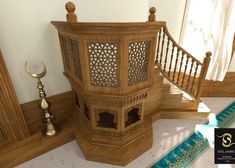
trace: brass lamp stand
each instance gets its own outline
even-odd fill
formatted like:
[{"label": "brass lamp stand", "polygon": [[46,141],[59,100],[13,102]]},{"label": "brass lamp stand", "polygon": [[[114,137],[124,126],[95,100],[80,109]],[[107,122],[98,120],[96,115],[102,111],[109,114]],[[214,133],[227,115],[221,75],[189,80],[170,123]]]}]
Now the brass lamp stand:
[{"label": "brass lamp stand", "polygon": [[39,96],[41,100],[40,101],[40,107],[44,113],[44,117],[43,122],[46,126],[45,130],[43,130],[43,135],[47,137],[51,137],[56,135],[57,133],[57,131],[54,124],[55,119],[54,118],[51,114],[50,111],[50,105],[46,97],[46,94],[44,90],[44,87],[40,79],[44,77],[45,76],[47,71],[46,67],[42,62],[43,67],[43,71],[41,73],[35,74],[37,73],[32,73],[27,66],[27,61],[25,64],[25,69],[28,74],[32,77],[37,79],[37,87],[39,91]]}]

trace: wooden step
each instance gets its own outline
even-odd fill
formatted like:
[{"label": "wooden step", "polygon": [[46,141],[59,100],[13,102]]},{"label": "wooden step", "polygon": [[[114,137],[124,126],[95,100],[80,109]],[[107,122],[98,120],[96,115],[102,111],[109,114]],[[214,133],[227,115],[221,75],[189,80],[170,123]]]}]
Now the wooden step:
[{"label": "wooden step", "polygon": [[195,111],[195,102],[192,101],[192,99],[188,99],[187,97],[184,97],[184,95],[182,91],[173,85],[168,83],[165,80],[165,83],[163,85],[162,95],[162,99],[160,107],[161,109],[173,111],[178,111],[182,110]]},{"label": "wooden step", "polygon": [[179,102],[173,101],[169,101],[167,102],[162,102],[160,108],[161,109],[173,111],[182,111],[180,110],[187,111],[195,111],[198,109],[196,108],[195,107],[195,102],[191,101],[177,101]]},{"label": "wooden step", "polygon": [[183,94],[181,93],[177,94],[179,93],[163,93],[162,96],[162,103],[166,103],[177,102],[175,103],[180,102],[182,101],[182,98]]},{"label": "wooden step", "polygon": [[168,84],[163,84],[162,93],[164,94],[165,93],[169,93],[170,91],[171,86]]},{"label": "wooden step", "polygon": [[154,72],[154,85],[152,89],[148,92],[148,97],[146,102],[145,105],[146,114],[150,113],[150,112],[155,110],[153,109],[159,109],[167,111],[181,111],[179,110],[188,111],[195,111],[195,107],[194,109],[195,104],[194,102],[183,97],[183,92],[178,88],[172,84],[167,80],[160,74],[159,70],[155,69]]}]

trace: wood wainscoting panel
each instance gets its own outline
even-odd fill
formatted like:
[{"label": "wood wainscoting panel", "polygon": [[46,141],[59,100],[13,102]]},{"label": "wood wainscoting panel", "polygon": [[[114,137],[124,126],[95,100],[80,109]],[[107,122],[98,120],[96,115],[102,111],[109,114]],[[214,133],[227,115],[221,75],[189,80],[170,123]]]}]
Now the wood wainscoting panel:
[{"label": "wood wainscoting panel", "polygon": [[[73,91],[68,91],[70,92],[66,92],[52,96],[47,98],[51,105],[51,112],[54,117],[55,117],[56,121],[56,122],[59,126],[61,122],[68,120],[71,116],[74,109],[75,101],[75,97]],[[32,134],[42,129],[43,127],[42,118],[43,120],[43,113],[39,106],[40,100],[37,100],[29,102],[20,105],[24,114],[26,122],[28,126],[30,133]]]},{"label": "wood wainscoting panel", "polygon": [[2,132],[6,138],[7,143],[11,143],[20,141],[21,140],[26,139],[29,135],[29,133],[27,125],[24,118],[23,114],[16,96],[16,94],[12,83],[5,63],[2,55],[0,50],[0,124]]},{"label": "wood wainscoting panel", "polygon": [[7,140],[5,136],[3,131],[2,130],[0,126],[0,148],[5,145],[7,144]]},{"label": "wood wainscoting panel", "polygon": [[10,144],[6,146],[1,147],[0,154],[0,167],[3,168],[12,168],[26,161],[31,159],[62,145],[74,139],[73,133],[72,132],[76,129],[78,129],[74,127],[76,126],[78,121],[74,118],[72,118],[65,122],[62,122],[61,125],[62,129],[61,130],[57,136],[48,138],[49,137],[43,137],[41,133],[39,132],[35,133],[25,140],[21,141],[17,143]]},{"label": "wood wainscoting panel", "polygon": [[4,134],[3,133],[1,129],[0,130],[0,142],[5,140]]},{"label": "wood wainscoting panel", "polygon": [[203,90],[202,95],[204,97],[235,97],[235,72],[227,72],[227,73],[223,81],[222,82],[218,81],[214,81],[206,80],[203,86]]},{"label": "wood wainscoting panel", "polygon": [[41,131],[43,127],[42,120],[43,116],[43,112],[39,109],[39,100],[34,101],[22,104],[21,107],[27,124],[30,132],[30,136],[26,139],[19,142],[10,144],[3,146],[5,144],[1,142],[1,134],[0,137],[0,167],[11,168],[17,165],[40,155],[66,143],[74,139],[73,131],[78,130],[77,126],[78,122],[77,118],[71,117],[74,111],[75,103],[75,99],[73,91],[67,92],[48,97],[48,99],[51,104],[51,112],[56,119],[56,125],[59,129],[59,133],[54,137],[43,137]]}]

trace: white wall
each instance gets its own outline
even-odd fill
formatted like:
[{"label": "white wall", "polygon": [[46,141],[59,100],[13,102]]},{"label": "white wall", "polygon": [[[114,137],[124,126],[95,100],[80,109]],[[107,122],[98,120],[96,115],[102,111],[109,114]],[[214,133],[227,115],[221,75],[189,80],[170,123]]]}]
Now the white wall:
[{"label": "white wall", "polygon": [[[0,46],[18,97],[21,104],[32,100],[38,99],[38,92],[36,88],[36,81],[27,75],[24,70],[24,65],[26,60],[29,60],[33,63],[31,67],[37,69],[38,65],[34,64],[38,61],[42,61],[48,66],[48,72],[45,78],[42,80],[48,95],[54,95],[71,89],[68,80],[62,75],[63,69],[59,45],[56,29],[50,24],[50,20],[65,20],[66,13],[64,6],[67,0],[23,0],[19,1],[13,0],[0,0]],[[148,1],[142,0],[73,0],[77,7],[78,19],[81,21],[147,21],[147,15]]]},{"label": "white wall", "polygon": [[183,17],[186,0],[149,0],[149,7],[155,6],[156,8],[156,20],[160,21],[158,20],[166,21],[169,32],[178,43],[180,35],[180,34]]}]

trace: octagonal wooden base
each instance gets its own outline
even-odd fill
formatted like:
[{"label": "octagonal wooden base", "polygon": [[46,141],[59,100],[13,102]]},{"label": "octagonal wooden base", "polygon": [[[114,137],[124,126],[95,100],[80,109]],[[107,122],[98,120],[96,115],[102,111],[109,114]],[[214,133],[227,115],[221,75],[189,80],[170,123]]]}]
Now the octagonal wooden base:
[{"label": "octagonal wooden base", "polygon": [[124,166],[152,147],[152,120],[150,116],[144,118],[144,128],[145,129],[144,134],[133,140],[127,144],[124,145],[120,147],[110,145],[100,144],[94,143],[89,137],[89,130],[88,132],[82,121],[79,122],[78,125],[79,128],[75,134],[76,141],[77,141],[86,159],[88,160],[106,163]]}]

